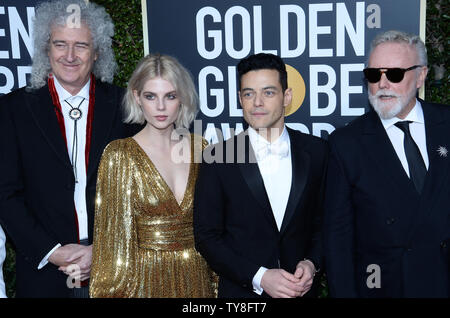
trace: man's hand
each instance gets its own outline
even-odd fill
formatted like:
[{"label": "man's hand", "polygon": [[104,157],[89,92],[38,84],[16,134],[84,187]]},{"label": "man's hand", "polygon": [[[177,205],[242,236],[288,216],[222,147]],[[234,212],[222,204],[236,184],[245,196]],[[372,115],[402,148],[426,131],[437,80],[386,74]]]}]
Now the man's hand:
[{"label": "man's hand", "polygon": [[282,269],[269,269],[262,276],[260,285],[264,290],[269,295],[274,298],[291,298],[300,296],[303,289],[300,285],[301,280],[298,278]]},{"label": "man's hand", "polygon": [[[59,267],[58,269],[68,275],[75,276],[79,276],[81,281],[85,280],[89,278],[90,274],[92,259],[92,245],[87,246],[76,244],[68,244],[57,248],[53,254],[49,257],[49,261]],[[77,271],[74,271],[74,266],[69,265],[76,265]]]},{"label": "man's hand", "polygon": [[51,263],[57,266],[66,266],[71,264],[68,260],[71,256],[71,255],[80,250],[84,247],[84,246],[77,244],[67,244],[56,249],[50,256],[48,260]]},{"label": "man's hand", "polygon": [[311,261],[307,260],[303,260],[298,263],[294,275],[300,282],[299,284],[301,289],[301,293],[300,296],[302,296],[306,294],[311,288],[315,274],[316,270],[314,265]]}]

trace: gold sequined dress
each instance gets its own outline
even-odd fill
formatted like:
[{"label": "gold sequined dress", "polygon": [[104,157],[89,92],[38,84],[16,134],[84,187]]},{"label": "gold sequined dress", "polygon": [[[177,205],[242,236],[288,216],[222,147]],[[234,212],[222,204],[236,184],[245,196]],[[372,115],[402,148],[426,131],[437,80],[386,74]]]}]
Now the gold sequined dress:
[{"label": "gold sequined dress", "polygon": [[93,255],[90,284],[90,297],[215,297],[216,289],[215,274],[211,271],[206,262],[194,248],[193,225],[193,197],[199,164],[193,163],[194,151],[196,156],[206,146],[206,141],[198,136],[191,135],[191,161],[187,186],[182,202],[179,204],[172,192],[148,156],[132,137],[111,142],[105,149],[99,168],[97,186]]}]

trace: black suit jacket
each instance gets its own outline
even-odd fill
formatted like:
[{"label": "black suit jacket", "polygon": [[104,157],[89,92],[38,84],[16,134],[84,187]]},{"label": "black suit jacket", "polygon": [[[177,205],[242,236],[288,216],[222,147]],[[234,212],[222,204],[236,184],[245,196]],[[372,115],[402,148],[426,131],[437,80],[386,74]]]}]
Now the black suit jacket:
[{"label": "black suit jacket", "polygon": [[[21,297],[65,297],[69,295],[69,290],[66,286],[66,275],[58,271],[56,266],[50,263],[40,270],[36,268],[47,253],[57,244],[77,243],[78,237],[76,215],[74,207],[74,190],[75,180],[66,146],[59,127],[47,85],[38,90],[28,91],[24,88],[15,91],[0,98],[0,221],[16,247],[16,296]],[[98,165],[104,148],[110,141],[132,134],[133,128],[123,124],[120,106],[123,90],[97,80],[91,142],[87,175],[86,199],[87,203],[89,241],[92,242],[95,191]]]},{"label": "black suit jacket", "polygon": [[[233,163],[202,163],[196,187],[194,203],[194,231],[196,247],[219,276],[219,297],[259,297],[253,292],[252,279],[261,266],[269,268],[282,268],[289,272],[294,273],[297,263],[305,258],[311,259],[317,267],[321,266],[322,253],[321,242],[322,196],[328,150],[325,140],[288,129],[291,146],[292,172],[292,182],[289,199],[280,231],[278,230],[260,172],[256,161],[248,162],[254,156],[247,133],[240,140],[245,140],[245,160],[237,164],[239,139],[242,135],[234,137],[224,143],[211,146],[204,151],[205,155],[214,149],[216,155],[223,150],[224,162],[227,157],[235,159]],[[229,153],[234,147],[234,155]]]},{"label": "black suit jacket", "polygon": [[[346,127],[337,130],[329,137],[330,149],[330,157],[327,182],[324,229],[327,274],[331,296],[338,297],[449,297],[449,282],[450,264],[449,260],[450,216],[450,155],[444,155],[437,152],[440,146],[450,149],[450,110],[449,106],[426,103],[421,101],[424,113],[427,149],[429,160],[429,166],[422,194],[418,194],[403,168],[400,161],[378,116],[373,110],[355,120]],[[367,267],[373,264],[378,265],[380,270],[380,288],[368,288],[367,281],[376,283],[375,270]]]}]

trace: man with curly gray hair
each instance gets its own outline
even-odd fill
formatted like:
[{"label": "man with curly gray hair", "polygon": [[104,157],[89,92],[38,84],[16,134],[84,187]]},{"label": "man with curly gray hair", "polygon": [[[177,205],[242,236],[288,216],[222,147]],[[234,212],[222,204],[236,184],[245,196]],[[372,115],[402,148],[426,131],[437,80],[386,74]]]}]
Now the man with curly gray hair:
[{"label": "man with curly gray hair", "polygon": [[31,80],[28,86],[0,98],[0,176],[0,221],[4,229],[8,233],[17,249],[16,264],[17,297],[88,297],[87,283],[90,275],[95,192],[98,163],[104,148],[110,141],[132,135],[134,128],[122,123],[120,104],[123,94],[123,90],[111,84],[117,66],[111,46],[114,27],[111,19],[102,6],[80,0],[55,0],[42,3],[36,8],[34,26],[34,51]]}]

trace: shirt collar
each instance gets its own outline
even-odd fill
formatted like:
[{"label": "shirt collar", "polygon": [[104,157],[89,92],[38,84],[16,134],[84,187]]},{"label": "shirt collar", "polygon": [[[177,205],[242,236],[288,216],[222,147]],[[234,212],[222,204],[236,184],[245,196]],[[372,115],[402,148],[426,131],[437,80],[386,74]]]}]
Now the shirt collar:
[{"label": "shirt collar", "polygon": [[60,102],[63,104],[62,101],[63,101],[74,96],[78,96],[87,99],[85,100],[89,100],[89,96],[90,78],[88,81],[79,92],[75,95],[71,95],[59,82],[56,77],[57,76],[53,76],[56,91],[57,91]]},{"label": "shirt collar", "polygon": [[[250,142],[251,142],[252,146],[258,148],[258,145],[269,145],[270,143],[269,141],[256,132],[257,131],[250,126],[248,128]],[[289,135],[285,125],[284,124],[282,134],[274,141],[271,143],[274,144],[280,143],[286,141],[289,145],[290,138],[289,140]]]},{"label": "shirt collar", "polygon": [[419,123],[424,124],[424,116],[422,107],[419,101],[416,98],[416,102],[414,106],[405,119],[401,119],[397,117],[395,117],[388,119],[382,119],[380,116],[380,119],[383,125],[386,130],[395,125],[395,123],[399,122],[400,121],[410,121]]}]

